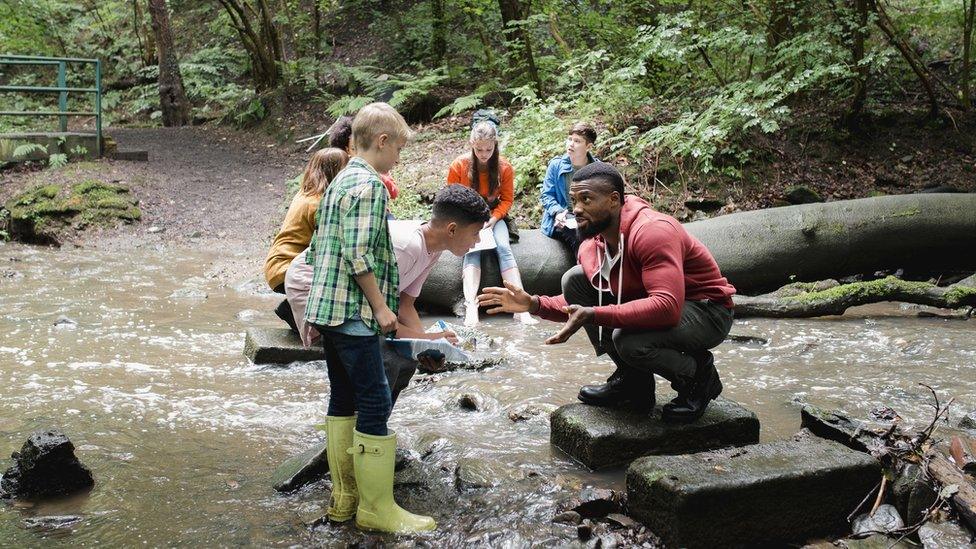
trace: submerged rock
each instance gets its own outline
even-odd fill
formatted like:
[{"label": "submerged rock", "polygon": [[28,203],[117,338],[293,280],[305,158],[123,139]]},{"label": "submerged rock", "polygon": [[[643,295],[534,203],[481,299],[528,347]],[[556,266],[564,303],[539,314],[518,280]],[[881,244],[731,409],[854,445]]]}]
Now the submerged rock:
[{"label": "submerged rock", "polygon": [[486,460],[475,458],[462,458],[458,463],[454,471],[455,485],[459,491],[488,488],[499,484],[499,472]]},{"label": "submerged rock", "polygon": [[[552,413],[550,439],[552,443],[588,467],[595,469],[624,463],[643,455],[688,453],[729,446],[739,446],[758,442],[760,426],[755,414],[732,401],[720,397],[711,403],[703,416],[696,422],[689,424],[669,424],[662,421],[660,404],[650,413],[575,404],[565,405]],[[661,401],[666,402],[670,397],[660,396]]]},{"label": "submerged rock", "polygon": [[46,516],[32,517],[24,519],[24,524],[26,528],[47,529],[57,529],[70,527],[82,521],[83,517],[76,515],[65,515],[61,516]]},{"label": "submerged rock", "polygon": [[970,533],[962,526],[958,523],[953,521],[945,521],[940,523],[928,522],[920,528],[918,534],[924,548],[927,549],[952,549],[964,547],[973,547]]},{"label": "submerged rock", "polygon": [[819,437],[841,443],[850,448],[859,451],[866,452],[877,443],[877,436],[868,423],[851,419],[837,412],[825,410],[814,406],[806,405],[801,410],[801,427],[807,429],[815,435]]},{"label": "submerged rock", "polygon": [[544,415],[548,416],[557,408],[549,404],[526,404],[517,407],[511,410],[508,415],[509,419],[514,422],[519,422],[529,420]]},{"label": "submerged rock", "polygon": [[54,327],[59,330],[72,330],[76,329],[78,325],[77,321],[70,318],[65,315],[59,315],[53,324]]},{"label": "submerged rock", "polygon": [[11,457],[15,460],[14,465],[7,470],[0,479],[0,493],[5,497],[15,497],[38,498],[69,494],[90,488],[95,484],[91,471],[81,463],[74,454],[74,446],[66,435],[57,430],[34,432],[25,443],[19,452],[14,452]]},{"label": "submerged rock", "polygon": [[630,513],[663,539],[671,547],[711,547],[781,545],[849,532],[847,516],[876,485],[881,472],[880,464],[869,455],[849,449],[837,443],[809,436],[787,440],[682,456],[651,456],[636,460],[627,471],[628,505]]},{"label": "submerged rock", "polygon": [[329,468],[327,459],[326,442],[322,442],[297,455],[286,460],[272,475],[272,485],[275,490],[281,492],[289,492],[322,479],[329,472]]}]

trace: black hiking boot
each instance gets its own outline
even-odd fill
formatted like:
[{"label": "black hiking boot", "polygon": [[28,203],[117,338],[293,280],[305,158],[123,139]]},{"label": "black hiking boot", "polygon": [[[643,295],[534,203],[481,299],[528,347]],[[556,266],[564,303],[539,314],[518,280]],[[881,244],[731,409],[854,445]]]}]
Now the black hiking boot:
[{"label": "black hiking boot", "polygon": [[298,335],[299,331],[290,306],[287,300],[283,300],[276,308],[274,312],[280,319],[287,323],[294,334]]},{"label": "black hiking boot", "polygon": [[583,386],[579,391],[578,398],[584,404],[603,407],[617,407],[639,411],[649,411],[655,407],[655,382],[652,375],[648,376],[644,374],[625,374],[618,368],[604,384]]},{"label": "black hiking boot", "polygon": [[690,423],[695,421],[703,415],[710,401],[715,399],[721,394],[723,387],[714,364],[714,359],[712,353],[708,351],[691,354],[696,363],[696,371],[693,379],[684,389],[679,391],[678,396],[662,408],[662,420],[668,423]]}]

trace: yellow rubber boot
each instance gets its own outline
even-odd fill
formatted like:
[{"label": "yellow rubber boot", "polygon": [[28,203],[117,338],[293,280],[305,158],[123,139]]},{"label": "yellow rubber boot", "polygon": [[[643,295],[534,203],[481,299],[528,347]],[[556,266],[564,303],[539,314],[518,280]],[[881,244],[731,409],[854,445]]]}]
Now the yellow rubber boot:
[{"label": "yellow rubber boot", "polygon": [[347,521],[355,516],[358,503],[358,491],[354,472],[352,455],[347,451],[353,446],[353,434],[356,421],[356,416],[327,416],[326,426],[327,442],[327,458],[333,485],[329,507],[327,513],[330,520],[340,522]]},{"label": "yellow rubber boot", "polygon": [[356,515],[356,523],[361,529],[395,533],[407,533],[433,530],[437,527],[432,517],[413,514],[401,508],[395,503],[393,495],[393,484],[396,444],[396,434],[392,433],[386,436],[369,435],[354,431],[353,446],[349,450],[352,456],[359,494],[359,503]]}]

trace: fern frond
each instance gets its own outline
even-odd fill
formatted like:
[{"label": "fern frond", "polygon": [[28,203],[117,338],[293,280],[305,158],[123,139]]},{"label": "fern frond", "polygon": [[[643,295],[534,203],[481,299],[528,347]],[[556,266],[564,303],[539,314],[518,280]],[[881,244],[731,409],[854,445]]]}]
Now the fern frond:
[{"label": "fern frond", "polygon": [[48,164],[50,169],[58,169],[62,168],[67,165],[68,161],[68,155],[61,153],[57,153],[55,154],[51,154],[48,159]]},{"label": "fern frond", "polygon": [[16,147],[11,155],[15,158],[25,157],[37,152],[42,152],[47,153],[47,146],[35,143],[26,143]]}]

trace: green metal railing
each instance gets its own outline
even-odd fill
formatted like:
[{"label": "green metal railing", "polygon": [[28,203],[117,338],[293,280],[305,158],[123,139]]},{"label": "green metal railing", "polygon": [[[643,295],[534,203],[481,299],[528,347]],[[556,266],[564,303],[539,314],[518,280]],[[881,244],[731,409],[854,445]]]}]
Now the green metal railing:
[{"label": "green metal railing", "polygon": [[[0,111],[0,116],[13,116],[42,117],[55,116],[59,118],[60,132],[67,132],[69,116],[94,116],[96,123],[97,156],[103,156],[101,98],[101,63],[99,59],[64,58],[0,54],[0,65],[26,65],[57,66],[58,72],[56,86],[24,86],[0,85],[0,93],[58,93],[58,111]],[[67,87],[67,73],[69,64],[95,64],[95,84],[94,88],[76,87]],[[69,93],[95,94],[95,111],[67,111]]]}]

